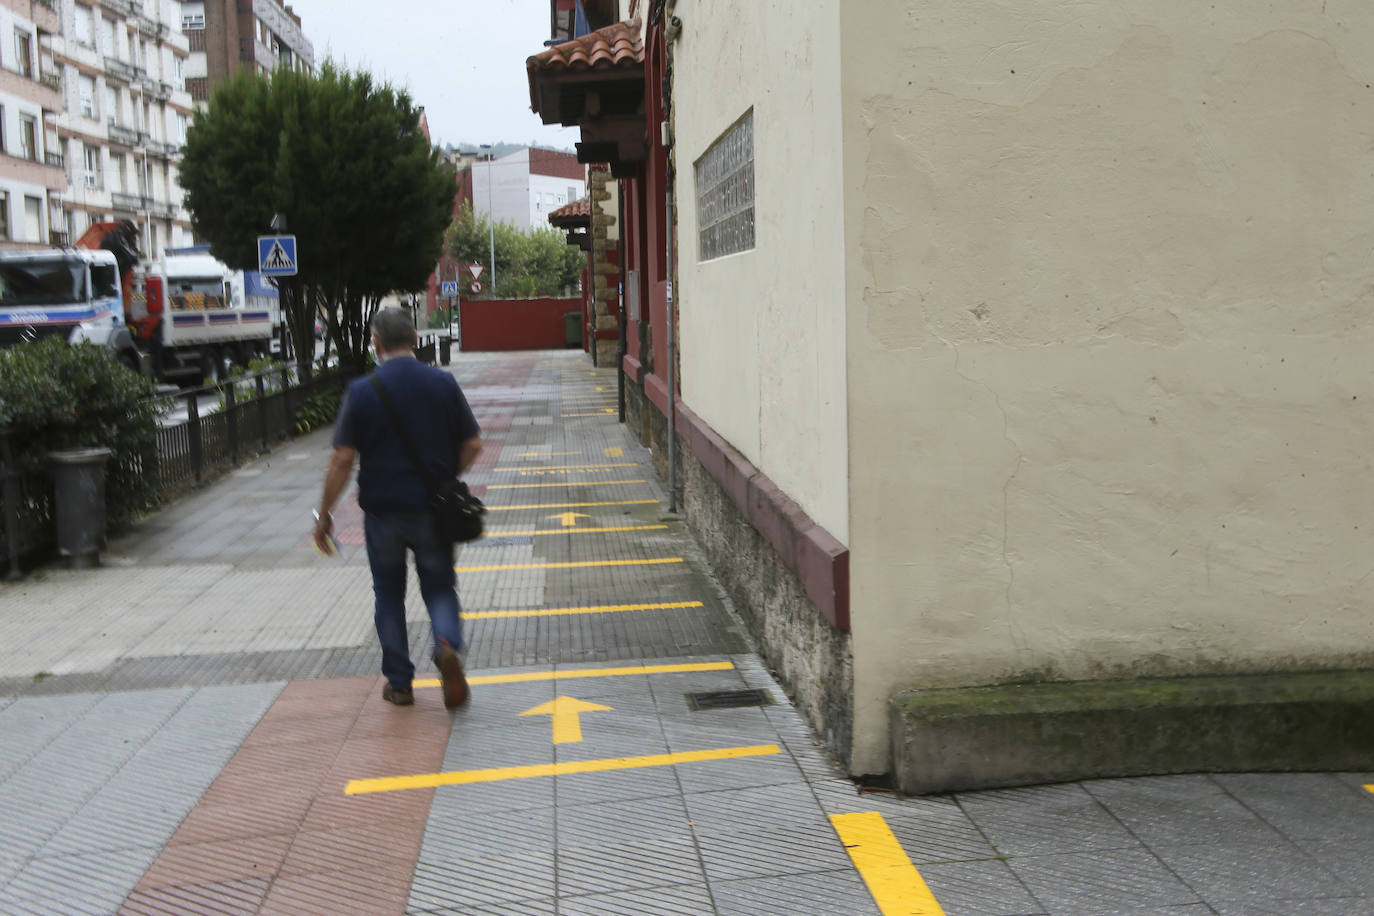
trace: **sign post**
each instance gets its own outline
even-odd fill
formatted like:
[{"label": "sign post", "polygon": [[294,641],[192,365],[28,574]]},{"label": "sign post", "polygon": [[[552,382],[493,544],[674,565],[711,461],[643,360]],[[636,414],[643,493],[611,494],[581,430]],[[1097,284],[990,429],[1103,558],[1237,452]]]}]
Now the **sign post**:
[{"label": "sign post", "polygon": [[296,239],[294,235],[258,236],[259,273],[265,277],[295,276],[298,270]]}]

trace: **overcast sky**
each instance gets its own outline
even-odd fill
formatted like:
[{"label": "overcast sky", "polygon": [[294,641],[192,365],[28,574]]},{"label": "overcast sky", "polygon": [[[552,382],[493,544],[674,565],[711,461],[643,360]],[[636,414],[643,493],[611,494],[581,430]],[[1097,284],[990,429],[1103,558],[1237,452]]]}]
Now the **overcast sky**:
[{"label": "overcast sky", "polygon": [[301,18],[305,34],[313,46],[317,65],[327,57],[346,63],[350,69],[363,69],[409,91],[415,103],[425,108],[432,139],[438,146],[503,142],[531,143],[571,150],[578,137],[576,128],[546,127],[530,109],[525,59],[542,50],[550,28],[548,0],[394,0],[389,4],[368,4],[327,0],[285,0]]}]

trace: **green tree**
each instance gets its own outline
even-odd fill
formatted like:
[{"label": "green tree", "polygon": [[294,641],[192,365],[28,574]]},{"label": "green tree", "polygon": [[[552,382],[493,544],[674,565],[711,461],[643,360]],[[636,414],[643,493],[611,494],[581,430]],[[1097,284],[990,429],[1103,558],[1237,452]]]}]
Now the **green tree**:
[{"label": "green tree", "polygon": [[235,269],[257,269],[256,236],[267,234],[274,215],[281,212],[297,241],[298,275],[281,283],[284,310],[302,371],[308,374],[313,361],[315,316],[322,313],[328,321],[327,345],[336,344],[342,361],[360,372],[368,345],[367,324],[380,299],[391,292],[422,290],[441,252],[456,185],[420,128],[420,113],[407,94],[374,82],[369,73],[344,70],[327,61],[316,74],[280,69],[268,77],[242,72],[214,93],[206,110],[197,112],[187,138],[180,178],[197,233],[211,244],[211,252]]},{"label": "green tree", "polygon": [[[564,233],[551,227],[538,227],[524,233],[506,222],[497,222],[494,229],[497,287],[484,289],[485,297],[520,298],[561,295],[565,289],[576,289],[585,263],[585,256],[581,250],[567,244]],[[475,262],[490,266],[489,220],[485,215],[475,213],[468,201],[464,203],[459,215],[448,228],[445,237],[445,249],[460,265]]]}]

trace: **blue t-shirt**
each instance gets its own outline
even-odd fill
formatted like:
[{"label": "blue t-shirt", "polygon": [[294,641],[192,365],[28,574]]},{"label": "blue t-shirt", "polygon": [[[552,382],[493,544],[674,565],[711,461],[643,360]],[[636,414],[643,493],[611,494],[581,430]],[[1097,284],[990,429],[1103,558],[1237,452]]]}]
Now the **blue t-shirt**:
[{"label": "blue t-shirt", "polygon": [[[455,378],[447,372],[406,357],[389,358],[375,373],[386,389],[400,419],[436,484],[457,475],[460,443],[480,435],[480,428]],[[393,421],[365,376],[349,384],[335,427],[333,445],[356,449],[359,456],[358,493],[362,510],[375,513],[421,511],[428,507],[428,492],[399,438]]]}]

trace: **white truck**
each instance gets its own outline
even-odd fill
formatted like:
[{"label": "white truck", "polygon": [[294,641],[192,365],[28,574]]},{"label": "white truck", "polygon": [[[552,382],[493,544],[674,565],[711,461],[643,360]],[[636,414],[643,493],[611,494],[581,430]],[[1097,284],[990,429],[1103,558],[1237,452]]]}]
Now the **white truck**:
[{"label": "white truck", "polygon": [[233,271],[207,253],[191,250],[167,253],[158,259],[140,264],[133,272],[127,320],[152,363],[152,372],[158,379],[184,378],[218,380],[224,377],[230,364],[244,365],[252,358],[268,354],[278,320],[270,304],[260,301],[248,304],[242,272]]},{"label": "white truck", "polygon": [[127,364],[136,369],[140,367],[140,354],[131,331],[127,328],[117,258],[111,251],[98,249],[65,249],[57,250],[20,250],[0,252],[0,347],[57,335],[71,343],[85,342],[109,346]]},{"label": "white truck", "polygon": [[94,223],[72,249],[0,251],[0,347],[57,334],[72,343],[86,342],[109,346],[124,363],[159,380],[198,385],[203,379],[220,380],[232,362],[243,366],[251,357],[269,354],[280,321],[275,301],[258,290],[246,293],[244,273],[230,270],[202,248],[172,249],[156,260],[138,263],[133,247],[138,231],[131,222]]}]

